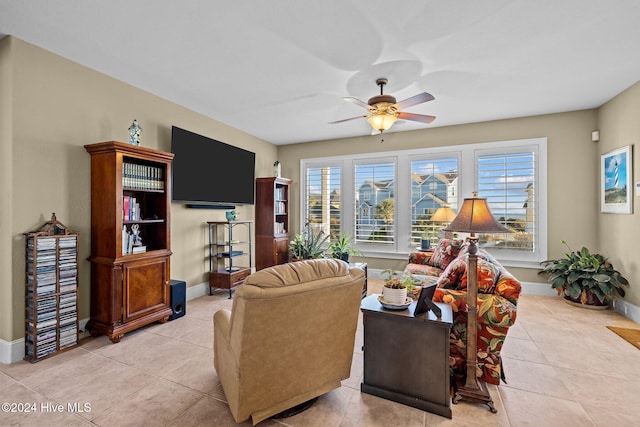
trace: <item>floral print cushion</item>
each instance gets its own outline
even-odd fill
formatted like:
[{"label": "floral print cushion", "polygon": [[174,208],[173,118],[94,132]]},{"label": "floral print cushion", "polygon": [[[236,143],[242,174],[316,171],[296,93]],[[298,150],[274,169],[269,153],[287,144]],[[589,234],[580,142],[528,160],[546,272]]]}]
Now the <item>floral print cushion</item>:
[{"label": "floral print cushion", "polygon": [[430,260],[433,252],[429,252],[417,251],[415,252],[411,252],[409,255],[409,264],[429,265]]},{"label": "floral print cushion", "polygon": [[467,265],[464,258],[458,258],[451,262],[440,276],[437,282],[437,286],[441,288],[455,289],[458,287],[463,275],[467,275],[466,274]]},{"label": "floral print cushion", "polygon": [[450,263],[457,257],[465,244],[464,240],[458,239],[441,239],[435,249],[429,261],[429,265],[445,270]]},{"label": "floral print cushion", "polygon": [[[495,289],[498,278],[500,274],[499,268],[495,265],[481,258],[477,258],[477,287],[478,293],[493,293]],[[465,268],[464,272],[456,289],[461,290],[467,290],[467,269]],[[455,263],[462,259],[466,264],[468,261],[468,256],[456,259]]]},{"label": "floral print cushion", "polygon": [[438,277],[442,274],[442,270],[439,268],[427,265],[420,264],[414,263],[410,263],[405,267],[404,271],[411,274],[416,275]]}]

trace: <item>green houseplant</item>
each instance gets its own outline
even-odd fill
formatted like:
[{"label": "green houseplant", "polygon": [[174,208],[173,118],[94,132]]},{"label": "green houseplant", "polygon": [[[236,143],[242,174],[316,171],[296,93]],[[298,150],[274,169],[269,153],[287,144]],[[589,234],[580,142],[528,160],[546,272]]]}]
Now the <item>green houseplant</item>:
[{"label": "green houseplant", "polygon": [[322,258],[324,253],[323,245],[328,240],[329,236],[323,232],[320,228],[311,226],[308,222],[302,232],[294,236],[294,239],[290,242],[289,249],[291,258],[296,259],[309,259]]},{"label": "green houseplant", "polygon": [[625,291],[623,287],[629,284],[627,279],[620,274],[605,257],[599,254],[591,253],[585,246],[579,251],[573,251],[563,239],[562,243],[566,245],[569,251],[564,258],[542,261],[543,269],[539,274],[544,275],[553,288],[566,299],[580,304],[592,306],[608,306],[609,302],[617,296],[624,297]]},{"label": "green houseplant", "polygon": [[330,254],[333,258],[340,259],[347,262],[349,261],[349,255],[358,255],[359,253],[355,247],[351,238],[347,234],[343,232],[340,237],[336,240],[332,241],[329,245],[327,249]]}]

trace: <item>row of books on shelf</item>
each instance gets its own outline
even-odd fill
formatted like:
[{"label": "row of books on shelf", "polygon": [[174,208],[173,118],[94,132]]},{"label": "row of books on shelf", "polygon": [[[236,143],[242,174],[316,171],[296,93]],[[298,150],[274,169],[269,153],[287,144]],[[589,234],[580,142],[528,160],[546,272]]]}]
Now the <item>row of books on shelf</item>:
[{"label": "row of books on shelf", "polygon": [[123,221],[139,221],[141,218],[140,205],[136,198],[132,196],[125,195],[123,198]]},{"label": "row of books on shelf", "polygon": [[285,223],[279,222],[275,222],[274,225],[274,233],[277,234],[283,234],[287,232],[286,228],[285,227]]},{"label": "row of books on shelf", "polygon": [[276,200],[286,200],[286,198],[285,187],[276,187],[274,191],[274,196]]},{"label": "row of books on shelf", "polygon": [[123,167],[122,184],[124,188],[144,190],[164,190],[164,181],[163,170],[161,167],[124,162]]},{"label": "row of books on shelf", "polygon": [[286,203],[287,202],[275,202],[275,207],[274,205],[275,213],[278,214],[285,214],[287,213],[286,208],[287,208]]}]

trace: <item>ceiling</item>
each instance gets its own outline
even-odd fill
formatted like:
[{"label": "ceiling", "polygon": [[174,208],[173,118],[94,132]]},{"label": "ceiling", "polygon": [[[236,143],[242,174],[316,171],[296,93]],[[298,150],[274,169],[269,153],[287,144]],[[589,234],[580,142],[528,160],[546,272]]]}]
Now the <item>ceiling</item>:
[{"label": "ceiling", "polygon": [[331,125],[327,122],[365,114],[366,110],[341,98],[352,95],[365,101],[380,91],[374,82],[379,76],[390,79],[385,91],[402,100],[425,90],[435,96],[434,101],[410,107],[404,111],[438,116],[431,125],[397,121],[390,131],[402,131],[598,107],[640,79],[640,3],[636,0],[493,0],[477,1],[409,0],[398,2],[375,0],[272,1],[140,0],[88,1],[84,0],[0,0],[0,33],[16,37],[277,145],[371,134],[371,129],[365,119]]}]

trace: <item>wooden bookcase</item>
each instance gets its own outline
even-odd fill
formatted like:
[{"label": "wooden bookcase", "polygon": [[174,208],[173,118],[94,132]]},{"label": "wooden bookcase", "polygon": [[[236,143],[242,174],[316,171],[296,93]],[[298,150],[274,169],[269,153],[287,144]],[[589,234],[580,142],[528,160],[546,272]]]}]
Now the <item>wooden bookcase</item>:
[{"label": "wooden bookcase", "polygon": [[251,274],[252,264],[252,227],[253,221],[230,221],[222,222],[214,221],[208,222],[209,240],[209,294],[214,289],[228,289],[230,299],[234,288],[242,284],[247,276]]},{"label": "wooden bookcase", "polygon": [[256,178],[256,198],[255,209],[256,231],[256,269],[259,270],[271,266],[289,262],[289,237],[290,211],[289,200],[291,180],[286,178],[276,177],[270,178]]},{"label": "wooden bookcase", "polygon": [[26,272],[25,331],[25,361],[34,362],[72,348],[78,344],[78,311],[77,307],[78,295],[78,234],[72,231],[58,221],[53,213],[51,219],[38,229],[25,234],[26,240]]},{"label": "wooden bookcase", "polygon": [[[86,328],[94,335],[106,334],[113,343],[118,343],[124,334],[155,321],[165,322],[172,313],[170,302],[170,263],[171,249],[170,240],[171,164],[174,154],[119,142],[111,141],[84,146],[91,156],[91,279],[91,317]],[[132,239],[136,228],[140,239]]]}]

